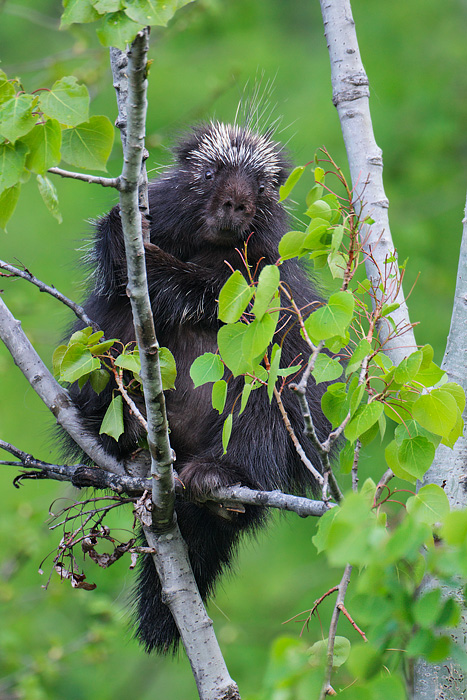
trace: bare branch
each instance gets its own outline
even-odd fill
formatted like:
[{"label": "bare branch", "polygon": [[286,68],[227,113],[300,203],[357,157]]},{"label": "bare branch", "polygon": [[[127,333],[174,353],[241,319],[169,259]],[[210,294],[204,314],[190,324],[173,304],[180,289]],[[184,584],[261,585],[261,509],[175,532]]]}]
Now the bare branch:
[{"label": "bare branch", "polygon": [[[145,121],[147,106],[146,92],[147,88],[146,72],[147,68],[148,31],[144,30],[137,35],[128,53],[128,64],[125,69],[124,61],[119,60],[120,71],[124,71],[128,79],[128,98],[126,102],[126,115],[118,120],[118,126],[124,130],[124,161],[120,184],[120,208],[128,272],[127,291],[130,299],[141,362],[141,375],[144,391],[148,429],[148,442],[151,459],[151,472],[153,479],[153,518],[155,526],[161,531],[172,526],[174,501],[173,454],[170,444],[158,356],[159,346],[156,338],[152,311],[147,288],[146,270],[141,216],[138,191],[144,153]],[[118,52],[113,52],[112,57],[114,61],[119,58]],[[114,83],[117,81],[114,68]]]},{"label": "bare branch", "polygon": [[[14,479],[15,486],[19,486],[22,480],[30,478],[35,479],[45,478],[62,481],[69,481],[79,488],[109,489],[118,494],[125,493],[133,497],[138,497],[151,490],[152,483],[150,479],[113,474],[103,469],[85,465],[59,465],[46,462],[37,459],[33,456],[0,439],[0,448],[15,456],[18,461],[0,461],[0,465],[8,466],[23,467],[31,471],[19,475]],[[320,517],[333,505],[318,501],[283,493],[279,491],[259,491],[240,486],[218,488],[206,495],[205,500],[213,501],[227,506],[231,503],[237,503],[253,505],[260,507],[271,507],[296,513],[301,517],[315,516]],[[180,488],[180,496],[186,500],[186,493]]]},{"label": "bare branch", "polygon": [[343,576],[339,585],[336,603],[333,613],[329,630],[325,679],[323,683],[319,700],[325,700],[326,695],[330,694],[331,685],[330,685],[334,656],[334,647],[338,621],[340,613],[344,604],[345,596],[350,579],[352,568],[350,565],[346,565]]},{"label": "bare branch", "polygon": [[118,190],[120,189],[120,177],[110,178],[75,172],[65,170],[54,166],[47,171],[50,173],[58,175],[64,178],[69,178],[78,180],[93,184],[98,184],[104,187],[112,187]]},{"label": "bare branch", "polygon": [[4,276],[13,276],[25,279],[38,287],[40,291],[45,292],[51,295],[73,310],[77,317],[81,319],[86,326],[91,326],[95,332],[100,330],[98,324],[88,317],[83,307],[77,304],[65,296],[54,287],[46,284],[37,278],[27,269],[22,270],[0,260],[0,268],[8,272],[10,274]]}]

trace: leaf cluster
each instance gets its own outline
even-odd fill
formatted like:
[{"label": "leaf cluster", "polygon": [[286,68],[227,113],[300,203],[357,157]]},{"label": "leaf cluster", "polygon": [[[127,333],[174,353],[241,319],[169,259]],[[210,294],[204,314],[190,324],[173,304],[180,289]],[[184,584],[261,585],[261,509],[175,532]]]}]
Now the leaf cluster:
[{"label": "leaf cluster", "polygon": [[17,78],[10,78],[0,69],[0,227],[4,228],[14,212],[22,185],[35,175],[40,194],[48,209],[57,220],[61,222],[56,189],[46,174],[49,169],[56,166],[63,160],[72,166],[94,170],[106,170],[106,164],[112,149],[114,138],[114,128],[107,116],[89,116],[89,94],[85,85],[79,84],[74,76],[63,77],[56,81],[51,88],[40,89],[31,94],[26,94]]},{"label": "leaf cluster", "polygon": [[98,37],[103,46],[125,49],[126,45],[131,43],[138,32],[147,26],[166,26],[177,10],[193,0],[63,0],[64,10],[61,21],[61,27],[63,28],[75,23],[82,24],[97,22],[98,24],[96,31]]},{"label": "leaf cluster", "polygon": [[[80,391],[87,382],[95,393],[100,394],[107,386],[112,375],[117,380],[117,386],[113,390],[113,395],[103,419],[99,433],[105,433],[117,440],[124,431],[123,396],[127,401],[129,396],[142,397],[142,387],[140,378],[141,366],[139,352],[134,342],[124,346],[118,339],[104,340],[102,331],[93,332],[91,326],[73,333],[68,342],[57,347],[53,355],[53,371],[58,380],[67,384],[77,382]],[[172,353],[166,348],[159,348],[159,358],[163,391],[175,388],[176,366]]]}]

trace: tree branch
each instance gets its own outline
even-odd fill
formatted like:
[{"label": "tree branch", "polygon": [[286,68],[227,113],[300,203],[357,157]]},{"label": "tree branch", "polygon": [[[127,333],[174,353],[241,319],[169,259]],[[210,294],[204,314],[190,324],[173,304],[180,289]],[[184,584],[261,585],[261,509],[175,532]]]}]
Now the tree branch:
[{"label": "tree branch", "polygon": [[153,521],[156,528],[161,531],[171,527],[173,517],[174,495],[174,484],[172,468],[173,454],[170,445],[158,355],[159,347],[155,333],[153,316],[147,288],[146,268],[142,232],[142,219],[139,207],[138,191],[144,151],[147,82],[146,78],[148,42],[148,32],[144,30],[137,35],[128,53],[128,65],[124,68],[124,61],[119,62],[128,79],[128,98],[126,104],[126,119],[119,117],[118,124],[122,129],[125,125],[124,146],[124,162],[120,182],[120,208],[128,272],[127,292],[129,296],[133,315],[136,337],[141,359],[141,376],[143,385],[148,426],[148,442],[151,459],[151,473],[153,480]]},{"label": "tree branch", "polygon": [[125,474],[124,465],[107,453],[91,434],[88,434],[83,425],[80,413],[73,403],[68,393],[54,378],[46,367],[21,328],[21,323],[15,319],[0,297],[0,336],[12,356],[14,361],[38,395],[55,416],[57,421],[96,464],[105,469],[116,474]]},{"label": "tree branch", "polygon": [[91,326],[95,332],[100,330],[98,324],[88,317],[83,307],[82,307],[66,297],[54,287],[46,284],[37,278],[27,269],[22,270],[0,260],[0,268],[8,272],[10,274],[4,276],[15,276],[25,279],[38,287],[40,291],[48,293],[60,301],[71,309],[77,317],[81,319],[86,326]]},{"label": "tree branch", "polygon": [[58,175],[64,178],[69,178],[78,180],[93,184],[98,184],[104,187],[112,187],[118,190],[120,187],[120,181],[119,177],[115,178],[110,178],[92,175],[84,173],[80,173],[69,171],[56,167],[52,167],[47,172]]},{"label": "tree branch", "polygon": [[[449,381],[456,381],[467,392],[467,256],[467,199],[466,202],[463,223],[463,229],[453,310],[447,344],[443,360],[442,367],[447,373]],[[452,450],[441,444],[437,449],[434,461],[424,477],[423,484],[437,484],[443,488],[453,509],[465,509],[467,505],[465,466],[467,462],[467,439],[464,435],[459,437]],[[447,697],[453,697],[449,692],[456,683],[456,698],[467,692],[467,679],[464,669],[451,659],[439,664],[430,664],[423,658],[416,663],[414,678],[414,700],[430,700],[435,697],[440,687],[445,688],[447,692]],[[454,589],[442,584],[440,586],[444,593],[455,600],[463,610],[458,627],[451,631],[451,635],[461,649],[467,650],[467,623],[465,612],[464,581],[459,581],[459,585]],[[463,421],[467,422],[467,410],[464,408]],[[425,581],[424,587],[429,589],[431,581]]]},{"label": "tree branch", "polygon": [[172,463],[174,458],[169,439],[167,418],[159,364],[159,346],[155,334],[154,321],[148,292],[143,237],[143,217],[147,212],[147,198],[138,191],[147,189],[142,184],[141,172],[146,154],[144,146],[146,112],[148,29],[139,32],[127,53],[128,63],[126,67],[121,54],[112,50],[114,84],[125,89],[127,76],[128,94],[126,101],[126,115],[120,114],[117,123],[123,133],[124,161],[120,182],[120,209],[128,274],[127,293],[130,300],[141,363],[141,373],[148,426],[148,443],[151,459],[152,505],[150,518],[144,518],[143,531],[149,546],[156,548],[153,558],[161,583],[164,600],[168,605],[180,632],[202,700],[235,700],[240,697],[236,685],[229,675],[212,627],[199,594],[190,564],[186,547],[175,520],[173,507],[175,499]]},{"label": "tree branch", "polygon": [[344,604],[345,596],[350,580],[352,569],[351,565],[346,565],[343,576],[339,585],[338,590],[337,598],[332,617],[329,631],[327,655],[327,660],[325,677],[322,688],[319,700],[324,700],[332,689],[330,684],[333,667],[334,653],[334,647],[338,621],[340,613]]},{"label": "tree branch", "polygon": [[[379,287],[384,281],[384,272],[391,264],[391,273],[395,273],[398,281],[401,277],[396,262],[387,262],[394,254],[394,245],[391,237],[388,216],[388,201],[384,191],[382,176],[383,167],[382,152],[375,140],[370,116],[368,79],[361,60],[356,33],[349,0],[320,0],[326,39],[330,57],[333,92],[333,102],[338,112],[346,148],[353,186],[355,210],[364,220],[367,215],[375,221],[371,227],[363,224],[361,234],[367,254],[365,260],[367,275],[377,293],[381,294]],[[399,336],[389,338],[393,330],[387,319],[381,319],[378,326],[379,336],[385,351],[395,365],[417,348],[401,286],[395,285],[392,298],[387,301],[400,303],[400,308],[390,314],[397,327],[404,328],[402,345]],[[362,217],[362,207],[365,211]]]},{"label": "tree branch", "polygon": [[[15,480],[16,487],[24,479],[30,478],[68,481],[78,488],[110,489],[118,494],[125,493],[132,497],[139,497],[146,491],[150,491],[152,484],[150,479],[125,475],[117,475],[100,468],[84,465],[59,465],[46,462],[37,459],[33,456],[0,439],[0,448],[15,456],[18,461],[11,461],[1,460],[0,465],[20,467],[30,470],[34,470],[18,476]],[[254,505],[260,507],[266,506],[295,513],[301,517],[320,517],[334,505],[284,493],[280,491],[261,491],[239,486],[231,487],[220,487],[206,494],[205,500],[213,501],[224,504],[235,503]],[[180,495],[184,500],[188,500],[184,491],[180,488]]]}]

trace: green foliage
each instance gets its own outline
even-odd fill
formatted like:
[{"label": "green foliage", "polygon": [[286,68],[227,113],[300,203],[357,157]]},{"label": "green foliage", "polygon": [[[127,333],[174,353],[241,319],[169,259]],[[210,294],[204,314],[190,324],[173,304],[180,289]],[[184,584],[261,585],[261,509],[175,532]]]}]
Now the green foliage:
[{"label": "green foliage", "polygon": [[0,224],[4,229],[15,209],[22,184],[27,181],[31,172],[37,175],[37,184],[42,199],[53,216],[61,223],[56,189],[53,184],[45,175],[46,171],[58,165],[62,158],[78,168],[104,170],[114,141],[114,128],[107,116],[89,117],[89,94],[86,86],[78,83],[75,75],[58,79],[51,88],[38,91],[34,94],[26,94],[16,79],[9,79],[0,69],[0,205],[4,199],[0,219]]},{"label": "green foliage", "polygon": [[113,46],[123,49],[132,42],[138,32],[146,26],[166,26],[177,10],[193,0],[63,0],[64,10],[62,17],[62,28],[74,24],[83,24],[98,22],[96,32],[103,46]]},{"label": "green foliage", "polygon": [[[102,340],[103,331],[94,332],[90,326],[73,334],[67,344],[58,346],[53,355],[53,371],[58,380],[65,383],[73,383],[77,381],[80,389],[89,381],[91,387],[98,395],[104,390],[112,374],[119,379],[127,395],[141,398],[142,390],[140,378],[141,364],[139,352],[132,343],[125,346],[115,339]],[[117,440],[124,431],[122,394],[115,391],[100,427],[100,433],[105,433]],[[163,391],[174,389],[176,377],[176,365],[172,353],[166,347],[160,347],[158,352],[162,386]]]},{"label": "green foliage", "polygon": [[[296,317],[309,348],[312,377],[318,382],[330,382],[322,398],[322,409],[334,427],[344,434],[340,462],[343,474],[358,468],[361,451],[376,438],[390,434],[385,453],[387,463],[397,476],[412,483],[422,478],[432,462],[439,442],[452,446],[461,433],[465,396],[461,387],[446,381],[445,373],[433,362],[433,349],[427,345],[411,353],[396,366],[383,354],[377,331],[379,319],[389,318],[397,335],[396,325],[390,317],[400,306],[391,302],[384,287],[375,290],[371,282],[352,282],[361,260],[361,245],[356,234],[360,224],[354,212],[349,188],[347,202],[333,194],[323,195],[324,178],[330,174],[316,168],[314,185],[308,194],[306,215],[311,220],[304,232],[287,232],[279,246],[281,258],[276,266],[265,266],[255,280],[244,253],[245,270],[232,273],[219,296],[219,319],[224,322],[218,333],[219,354],[197,358],[191,372],[196,386],[213,380],[212,404],[221,414],[225,408],[230,376],[244,376],[242,395],[231,397],[232,410],[225,418],[222,442],[225,454],[238,411],[243,411],[254,388],[268,391],[269,400],[280,400],[288,374],[300,375],[309,360],[305,357],[293,368],[281,367],[282,331],[277,310],[285,307]],[[457,601],[442,596],[440,587],[420,595],[419,586],[426,570],[440,581],[453,583],[452,574],[465,569],[462,540],[455,532],[445,491],[435,485],[425,486],[406,500],[404,517],[394,518],[386,505],[393,495],[389,489],[377,500],[375,481],[367,479],[360,490],[347,493],[342,501],[320,518],[313,543],[332,568],[355,567],[351,616],[365,629],[367,644],[337,636],[333,652],[333,674],[350,688],[341,693],[346,697],[406,697],[399,676],[404,661],[422,656],[434,661],[459,652],[444,630],[457,624],[460,612]],[[281,637],[273,647],[262,698],[317,698],[328,656],[328,640],[320,640],[307,649],[301,643]],[[299,310],[280,280],[281,261],[295,257],[305,258],[319,269],[326,264],[339,287],[326,302],[309,309]],[[434,531],[442,528],[451,538],[449,553],[434,545]],[[306,169],[296,168],[281,192],[282,199],[289,194]],[[462,532],[467,531],[467,520],[455,521]],[[341,183],[347,187],[341,172],[334,169]],[[430,553],[424,560],[420,552],[423,547]]]}]

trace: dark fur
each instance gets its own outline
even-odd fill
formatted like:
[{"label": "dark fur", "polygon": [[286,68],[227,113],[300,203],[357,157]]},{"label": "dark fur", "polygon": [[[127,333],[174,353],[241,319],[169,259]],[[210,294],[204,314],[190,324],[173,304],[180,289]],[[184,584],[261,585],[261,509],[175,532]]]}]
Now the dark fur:
[{"label": "dark fur", "polygon": [[[245,272],[238,249],[248,237],[248,261],[252,267],[276,263],[278,241],[288,229],[287,214],[278,200],[278,186],[285,181],[289,166],[279,146],[267,141],[274,154],[274,169],[264,167],[258,154],[258,137],[236,127],[230,130],[232,148],[248,145],[251,154],[235,165],[215,154],[208,160],[199,157],[199,145],[218,125],[196,128],[176,149],[176,165],[149,186],[151,243],[146,246],[148,282],[158,341],[175,355],[178,373],[175,391],[166,393],[171,442],[177,457],[176,466],[182,483],[193,493],[205,492],[216,486],[240,483],[253,488],[304,492],[313,486],[311,477],[296,453],[274,400],[270,405],[265,389],[253,391],[244,414],[235,416],[227,455],[222,454],[221,433],[224,419],[243,386],[242,377],[229,381],[229,401],[223,417],[211,408],[210,385],[194,389],[188,371],[194,359],[206,351],[216,352],[217,301],[220,289],[231,272],[228,265]],[[265,519],[262,509],[247,506],[246,511],[225,520],[208,508],[177,501],[178,522],[189,549],[192,566],[203,600],[212,594],[216,580],[231,559],[242,531],[255,529]],[[116,337],[125,342],[135,339],[129,303],[125,292],[126,270],[119,211],[117,206],[98,223],[95,247],[96,285],[85,306],[88,315],[100,324],[107,338]],[[138,637],[148,650],[164,652],[177,646],[179,634],[168,608],[161,601],[160,585],[150,556],[142,567],[138,589]],[[281,265],[281,275],[300,308],[320,299],[295,259]],[[74,398],[91,429],[97,433],[110,396],[110,388],[99,397],[86,385],[81,393],[74,389]],[[305,360],[309,353],[292,316],[276,340],[283,343],[281,366]],[[117,442],[105,436],[100,437],[110,453],[129,459],[141,434],[140,426],[128,415],[125,435]],[[317,467],[319,463],[308,440],[303,436],[303,422],[295,397],[286,389],[282,395],[290,420],[306,452]],[[329,427],[320,410],[321,390],[310,383],[308,397],[319,435],[324,436]]]}]

